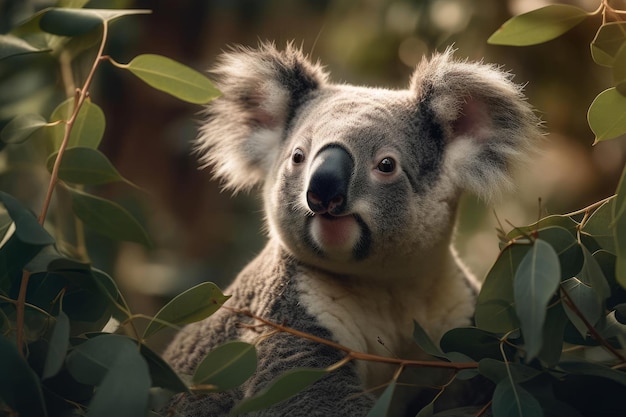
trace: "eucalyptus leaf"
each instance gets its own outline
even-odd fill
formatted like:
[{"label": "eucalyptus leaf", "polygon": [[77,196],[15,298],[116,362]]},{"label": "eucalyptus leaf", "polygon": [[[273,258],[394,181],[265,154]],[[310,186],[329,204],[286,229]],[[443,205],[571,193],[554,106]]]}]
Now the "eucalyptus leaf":
[{"label": "eucalyptus leaf", "polygon": [[594,238],[599,245],[605,250],[614,254],[615,254],[615,243],[612,229],[610,227],[613,221],[613,207],[615,199],[614,197],[596,209],[583,226],[582,231]]},{"label": "eucalyptus leaf", "polygon": [[612,67],[614,63],[615,58],[622,46],[626,41],[626,23],[622,22],[611,22],[602,24],[591,43],[591,51],[592,57],[596,63],[603,66]]},{"label": "eucalyptus leaf", "polygon": [[[451,329],[442,336],[440,344],[442,350],[446,353],[452,352],[457,353],[461,353],[475,361],[488,357],[497,359],[502,357],[501,348],[502,343],[496,335],[474,327],[461,327]],[[505,346],[505,351],[510,349]]]},{"label": "eucalyptus leaf", "polygon": [[[128,417],[145,416],[148,410],[149,394],[151,382],[148,366],[138,350],[134,342],[126,338],[123,349],[119,349],[121,341],[111,346],[117,353],[114,360],[108,369],[89,404],[87,417]],[[91,340],[100,341],[108,335],[104,335]]]},{"label": "eucalyptus leaf", "polygon": [[626,95],[626,42],[624,42],[616,54],[614,60],[612,67],[612,72],[613,82],[618,92],[623,95]]},{"label": "eucalyptus leaf", "polygon": [[541,219],[538,221],[527,226],[513,228],[506,236],[510,240],[523,237],[531,234],[540,230],[552,227],[560,227],[568,231],[573,234],[577,232],[578,223],[569,216],[563,215],[551,215]]},{"label": "eucalyptus leaf", "polygon": [[152,13],[148,10],[130,9],[89,9],[67,8],[50,8],[43,15],[40,20],[40,26],[42,30],[56,35],[67,36],[76,36],[84,34],[94,29],[100,25],[105,21],[109,22],[123,16]]},{"label": "eucalyptus leaf", "polygon": [[[77,115],[72,128],[68,142],[67,148],[78,147],[83,147],[98,148],[104,134],[106,122],[104,114],[100,107],[87,98],[83,103]],[[70,118],[74,110],[74,99],[70,98],[59,104],[50,117],[50,121],[63,121],[67,122]],[[52,143],[52,151],[58,151],[62,143],[65,133],[66,123],[61,123],[50,128]]]},{"label": "eucalyptus leaf", "polygon": [[487,358],[480,360],[478,369],[481,374],[496,384],[511,377],[515,383],[522,383],[530,380],[540,375],[541,371],[519,363],[507,362],[490,358]]},{"label": "eucalyptus leaf", "polygon": [[563,349],[564,332],[568,322],[568,318],[561,303],[556,303],[547,308],[545,322],[543,328],[543,342],[538,357],[544,366],[551,368],[555,367],[558,363],[561,357]]},{"label": "eucalyptus leaf", "polygon": [[[73,184],[90,185],[95,185],[123,181],[133,185],[122,176],[104,154],[96,149],[84,147],[67,148],[64,154],[59,168],[58,177],[62,180]],[[49,172],[52,172],[58,153],[54,153],[48,159],[46,164]]]},{"label": "eucalyptus leaf", "polygon": [[149,237],[143,228],[135,218],[125,209],[116,203],[75,189],[69,189],[71,196],[73,212],[90,228],[99,233],[114,239],[139,243],[147,247],[153,246]]},{"label": "eucalyptus leaf", "polygon": [[0,133],[0,139],[7,144],[14,144],[23,142],[27,140],[36,132],[47,125],[47,121],[41,116],[37,114],[24,114],[15,117],[4,127]]},{"label": "eucalyptus leaf", "polygon": [[24,207],[12,196],[0,190],[0,202],[2,202],[16,226],[15,235],[21,242],[33,245],[42,246],[53,244],[55,242],[51,235],[41,226],[33,213]]},{"label": "eucalyptus leaf", "polygon": [[0,35],[0,61],[6,58],[14,56],[27,54],[47,52],[47,49],[41,49],[34,46],[22,39],[16,36],[10,34],[6,35]]},{"label": "eucalyptus leaf", "polygon": [[160,387],[175,393],[182,392],[190,392],[187,386],[173,369],[165,361],[162,357],[142,343],[140,346],[140,352],[146,361],[150,372],[153,387]]},{"label": "eucalyptus leaf", "polygon": [[615,138],[620,136],[626,133],[626,97],[619,93],[616,88],[609,88],[598,95],[591,104],[588,111],[587,117],[589,125],[595,136],[594,145],[598,142]]},{"label": "eucalyptus leaf", "polygon": [[622,173],[617,189],[615,201],[613,207],[613,221],[611,227],[614,237],[616,261],[615,274],[616,281],[622,288],[626,288],[626,167]]},{"label": "eucalyptus leaf", "polygon": [[440,358],[445,358],[446,356],[436,344],[432,340],[418,322],[414,320],[413,323],[414,324],[413,339],[422,350],[426,353],[432,356]]},{"label": "eucalyptus leaf", "polygon": [[503,379],[497,385],[493,397],[492,409],[494,416],[521,417],[543,417],[543,411],[540,404],[535,397],[519,385],[510,381],[509,379]]},{"label": "eucalyptus leaf", "polygon": [[37,376],[16,348],[14,343],[3,335],[0,335],[0,383],[0,398],[10,409],[14,410],[14,415],[25,416],[38,416],[47,417],[47,412],[44,401],[42,390]]},{"label": "eucalyptus leaf", "polygon": [[44,379],[49,378],[57,374],[62,368],[66,355],[69,344],[70,330],[70,322],[68,317],[61,309],[56,318],[56,320],[50,340],[42,377]]},{"label": "eucalyptus leaf", "polygon": [[517,46],[524,46],[537,44],[549,41],[563,34],[583,21],[589,16],[587,12],[577,7],[568,5],[557,4],[547,6],[513,17],[506,22],[486,41],[491,44]]},{"label": "eucalyptus leaf", "polygon": [[204,104],[219,96],[220,94],[211,81],[204,75],[188,67],[168,58],[158,55],[146,54],[137,56],[125,67],[135,75],[154,88],[158,89],[185,101],[198,104]]},{"label": "eucalyptus leaf", "polygon": [[570,374],[578,375],[595,376],[611,380],[621,385],[626,386],[626,373],[600,364],[584,361],[568,361],[566,362],[561,362],[559,365],[560,368]]},{"label": "eucalyptus leaf", "polygon": [[551,245],[541,239],[536,239],[531,249],[522,260],[515,275],[514,284],[514,295],[516,312],[521,324],[521,327],[525,342],[527,362],[537,356],[543,344],[542,331],[546,315],[546,309],[549,301],[554,294],[560,282],[561,270],[558,255]]},{"label": "eucalyptus leaf", "polygon": [[387,386],[372,408],[368,413],[366,417],[386,417],[388,414],[388,412],[395,389],[396,385],[396,381],[392,380]]},{"label": "eucalyptus leaf", "polygon": [[503,250],[485,278],[481,291],[478,296],[475,314],[476,327],[486,331],[496,333],[505,333],[519,327],[519,322],[515,312],[515,304],[513,290],[513,280],[519,264],[531,247],[529,244],[510,244]]},{"label": "eucalyptus leaf", "polygon": [[196,369],[192,379],[193,383],[197,385],[211,385],[216,387],[216,389],[222,391],[234,388],[240,385],[253,375],[256,370],[257,364],[257,358],[255,346],[241,341],[233,341],[222,345],[211,351],[200,363]]},{"label": "eucalyptus leaf", "polygon": [[193,287],[178,295],[159,310],[147,327],[144,332],[143,337],[145,339],[149,337],[166,326],[163,322],[169,323],[176,326],[196,322],[208,317],[217,311],[230,297],[224,295],[220,289],[212,282],[204,282]]},{"label": "eucalyptus leaf", "polygon": [[289,370],[277,378],[265,389],[255,396],[245,399],[233,408],[230,415],[238,415],[258,410],[267,408],[290,398],[308,387],[329,373],[326,369],[304,368]]}]

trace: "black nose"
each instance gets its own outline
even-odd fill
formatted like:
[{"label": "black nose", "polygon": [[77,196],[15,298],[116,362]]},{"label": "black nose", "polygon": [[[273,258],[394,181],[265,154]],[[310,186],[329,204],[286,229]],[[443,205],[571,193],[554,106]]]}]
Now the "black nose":
[{"label": "black nose", "polygon": [[336,145],[331,145],[318,153],[314,160],[311,168],[312,172],[310,179],[306,197],[309,208],[316,214],[320,214],[327,213],[335,215],[339,215],[345,210],[347,197],[347,193],[354,164],[352,158],[344,148]]}]

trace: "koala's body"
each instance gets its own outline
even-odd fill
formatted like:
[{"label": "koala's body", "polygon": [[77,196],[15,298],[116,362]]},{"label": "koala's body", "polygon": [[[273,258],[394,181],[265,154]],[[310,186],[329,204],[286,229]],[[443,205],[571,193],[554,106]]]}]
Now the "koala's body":
[{"label": "koala's body", "polygon": [[[272,329],[247,326],[256,322],[231,310],[237,309],[340,344],[354,351],[405,358],[422,357],[411,337],[415,319],[436,342],[449,329],[470,324],[479,285],[458,260],[450,246],[460,194],[466,189],[488,199],[510,185],[510,165],[525,156],[537,134],[537,119],[508,75],[489,65],[454,61],[449,50],[419,64],[407,90],[378,89],[330,83],[324,70],[291,45],[281,52],[270,45],[262,45],[258,50],[238,49],[223,55],[216,71],[223,96],[211,103],[197,144],[204,163],[211,166],[227,188],[237,191],[261,184],[269,235],[267,246],[240,274],[225,292],[232,295],[227,308],[182,330],[164,356],[180,374],[192,374],[200,360],[214,347],[233,339],[256,343],[259,360],[257,373],[241,387],[224,393],[180,398],[175,402],[184,416],[218,416],[227,414],[236,403],[259,392],[281,373],[296,367],[328,367],[344,359],[345,352],[283,332],[260,338]],[[332,372],[289,400],[253,415],[258,416],[365,416],[373,405],[379,388],[391,380],[395,367],[376,362],[351,362]]]}]

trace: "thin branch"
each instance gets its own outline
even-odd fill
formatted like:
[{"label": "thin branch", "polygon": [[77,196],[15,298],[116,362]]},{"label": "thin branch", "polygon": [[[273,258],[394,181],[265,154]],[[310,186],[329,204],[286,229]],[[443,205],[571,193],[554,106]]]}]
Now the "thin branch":
[{"label": "thin branch", "polygon": [[290,334],[305,339],[328,346],[337,350],[345,352],[351,360],[360,360],[392,364],[398,365],[402,367],[418,367],[439,368],[452,369],[458,371],[466,369],[478,369],[478,362],[458,362],[458,363],[439,361],[415,360],[410,360],[386,357],[362,352],[355,351],[345,346],[330,340],[306,333],[271,321],[258,316],[249,311],[237,309],[226,306],[221,306],[237,314],[246,316],[262,323],[278,331]]},{"label": "thin branch", "polygon": [[589,212],[601,206],[601,205],[615,197],[615,195],[613,195],[608,197],[594,203],[582,209],[577,210],[566,214],[564,214],[561,216],[571,217]]},{"label": "thin branch", "polygon": [[78,90],[75,99],[73,113],[66,122],[64,136],[57,155],[53,168],[49,184],[41,213],[38,219],[40,224],[44,224],[54,191],[58,182],[58,174],[63,155],[68,145],[71,132],[75,121],[82,106],[88,95],[89,88],[93,80],[95,72],[102,58],[107,39],[108,29],[107,21],[103,21],[103,28],[102,39],[99,50],[82,88]]},{"label": "thin branch", "polygon": [[594,340],[595,340],[622,362],[626,362],[626,358],[616,349],[604,338],[600,335],[594,327],[586,318],[578,308],[562,284],[560,288],[564,296],[563,300],[568,307],[580,318]]}]

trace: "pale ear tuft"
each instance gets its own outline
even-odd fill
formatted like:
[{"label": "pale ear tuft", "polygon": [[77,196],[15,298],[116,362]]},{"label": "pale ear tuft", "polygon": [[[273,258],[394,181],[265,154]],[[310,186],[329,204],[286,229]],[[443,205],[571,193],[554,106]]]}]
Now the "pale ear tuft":
[{"label": "pale ear tuft", "polygon": [[236,191],[248,189],[264,179],[278,154],[288,123],[298,107],[307,99],[309,94],[326,83],[327,75],[319,64],[310,62],[301,51],[290,43],[280,52],[272,43],[262,43],[258,49],[236,47],[220,56],[213,71],[218,89],[222,92],[222,96],[209,104],[204,111],[205,121],[202,125],[195,147],[200,156],[202,166],[212,166],[214,175],[222,180],[224,187]]},{"label": "pale ear tuft", "polygon": [[460,188],[469,190],[487,201],[495,198],[504,190],[512,188],[511,167],[531,155],[541,136],[538,119],[523,96],[521,87],[511,81],[511,75],[492,65],[463,61],[456,61],[452,58],[453,50],[449,48],[443,53],[434,55],[431,59],[422,61],[412,76],[410,87],[416,94],[421,104],[427,106],[442,129],[447,145],[444,166]]}]

